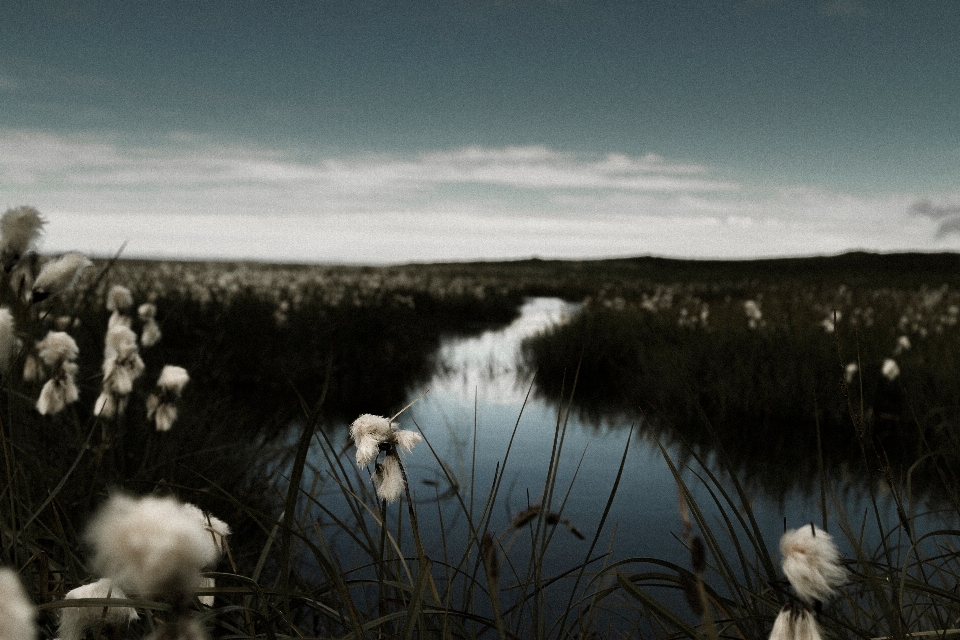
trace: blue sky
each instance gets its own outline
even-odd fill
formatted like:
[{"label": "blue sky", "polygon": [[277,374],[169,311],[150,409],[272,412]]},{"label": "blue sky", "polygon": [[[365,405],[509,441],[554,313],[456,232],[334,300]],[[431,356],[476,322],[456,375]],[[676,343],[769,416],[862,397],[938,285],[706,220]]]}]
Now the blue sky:
[{"label": "blue sky", "polygon": [[960,250],[960,4],[950,0],[885,1],[699,0],[611,2],[512,0],[251,2],[89,2],[6,0],[0,11],[0,208],[32,203],[49,219],[43,250],[111,253],[126,241],[126,255],[337,262],[376,262],[543,257],[599,257],[648,254],[684,257],[747,257],[833,253],[849,250]]}]

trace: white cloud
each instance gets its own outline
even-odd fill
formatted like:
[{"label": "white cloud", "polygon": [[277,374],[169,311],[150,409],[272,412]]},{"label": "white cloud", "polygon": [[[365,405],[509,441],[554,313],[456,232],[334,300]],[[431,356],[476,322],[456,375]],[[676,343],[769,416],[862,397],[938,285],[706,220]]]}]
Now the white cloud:
[{"label": "white cloud", "polygon": [[127,241],[126,255],[307,261],[387,262],[520,257],[592,257],[646,254],[697,257],[738,257],[832,253],[858,248],[876,251],[960,249],[960,235],[943,232],[937,204],[919,211],[917,195],[869,197],[832,193],[800,185],[767,190],[716,177],[720,171],[704,165],[672,162],[657,155],[593,155],[564,152],[541,146],[452,149],[406,156],[380,154],[306,159],[278,151],[228,146],[183,133],[149,145],[132,146],[110,138],[87,136],[66,137],[25,131],[0,131],[0,207],[33,204],[50,219],[44,250],[52,252],[76,249],[100,255],[111,254]]},{"label": "white cloud", "polygon": [[22,184],[56,182],[73,186],[104,187],[129,187],[268,184],[301,186],[305,184],[343,191],[366,191],[375,189],[424,190],[443,185],[479,185],[525,189],[612,189],[630,191],[705,192],[737,190],[736,183],[710,178],[706,166],[670,164],[653,154],[635,158],[621,154],[598,156],[557,152],[544,147],[470,148],[405,157],[381,155],[321,159],[315,162],[297,161],[278,152],[199,143],[180,137],[155,146],[129,147],[84,136],[68,137],[20,131],[0,131],[0,180]]},{"label": "white cloud", "polygon": [[537,215],[505,217],[496,213],[474,214],[451,211],[427,214],[404,212],[317,216],[223,214],[213,217],[180,214],[144,215],[134,219],[105,214],[62,214],[50,217],[44,248],[48,252],[76,250],[107,256],[126,242],[125,254],[148,257],[253,259],[266,261],[384,263],[449,260],[502,259],[535,256],[547,258],[586,258],[643,255],[702,258],[739,258],[791,255],[831,254],[859,248],[881,251],[948,249],[960,249],[960,239],[931,243],[935,228],[925,225],[831,225],[752,218],[682,217],[619,215],[598,218],[548,217]]}]

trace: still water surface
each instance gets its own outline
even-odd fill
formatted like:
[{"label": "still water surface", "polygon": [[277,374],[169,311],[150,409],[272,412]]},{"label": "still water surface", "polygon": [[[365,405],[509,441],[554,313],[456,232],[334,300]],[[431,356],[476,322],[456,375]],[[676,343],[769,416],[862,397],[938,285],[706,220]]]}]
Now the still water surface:
[{"label": "still water surface", "polygon": [[[471,337],[450,339],[441,346],[435,375],[424,387],[412,390],[408,400],[418,400],[398,418],[401,428],[419,430],[458,480],[460,493],[477,520],[499,467],[505,480],[492,512],[491,531],[506,540],[514,515],[541,500],[558,422],[567,423],[552,510],[561,512],[587,539],[582,540],[560,528],[553,537],[545,558],[547,575],[557,575],[584,562],[613,487],[621,458],[630,440],[623,476],[592,557],[611,551],[603,560],[589,566],[599,572],[605,564],[634,558],[620,569],[629,573],[655,569],[642,558],[656,558],[689,567],[689,557],[683,545],[677,484],[650,429],[638,419],[610,414],[601,426],[584,422],[536,394],[535,380],[520,367],[520,346],[523,339],[576,313],[577,305],[553,298],[532,298],[521,307],[519,317],[508,327]],[[425,443],[403,456],[427,553],[438,560],[445,549],[454,560],[468,534],[459,501],[441,496],[448,486],[440,466]],[[785,525],[794,528],[813,522],[824,526],[819,495],[771,495],[754,486],[748,499],[772,562],[779,563],[778,541]],[[867,513],[874,519],[871,502],[861,489],[829,497],[826,528],[833,533],[843,555],[852,558],[853,552],[841,533],[835,513],[850,513],[856,531]],[[681,473],[731,560],[736,557],[719,510],[700,481],[703,470],[693,463]],[[530,538],[520,536],[511,548],[511,556],[525,557]],[[684,456],[679,446],[665,443],[666,455],[680,466]],[[881,520],[892,525],[897,520],[891,504],[882,504]],[[674,592],[664,597],[671,607],[686,609],[682,595]],[[387,513],[393,519],[402,507],[388,504]],[[770,452],[773,462],[790,452]],[[709,453],[707,466],[719,473]],[[723,507],[728,516],[740,505]],[[753,550],[738,531],[749,555]]]},{"label": "still water surface", "polygon": [[[531,379],[518,364],[521,340],[576,312],[576,305],[554,298],[533,298],[524,303],[519,316],[509,327],[473,337],[451,340],[442,346],[438,371],[428,385],[411,393],[411,401],[426,390],[427,394],[399,419],[404,428],[419,428],[444,460],[466,478],[469,473],[476,431],[476,495],[480,502],[486,495],[498,463],[502,462],[516,425],[516,433],[505,469],[504,490],[492,527],[506,527],[514,514],[541,498],[556,427],[563,417],[559,407],[530,393]],[[549,556],[559,571],[583,559],[609,497],[632,426],[634,431],[622,479],[597,548],[605,550],[614,535],[612,560],[642,556],[668,559],[688,567],[688,557],[679,540],[681,528],[676,482],[655,441],[645,431],[640,421],[612,414],[601,427],[583,423],[573,414],[568,419],[553,509],[557,509],[569,487],[570,493],[562,513],[587,536],[586,542],[559,531]],[[791,527],[821,520],[817,497],[793,495],[770,500],[758,499],[752,506],[774,555],[784,516]],[[419,448],[406,457],[417,496],[429,495],[421,480],[438,477],[428,451]],[[674,461],[681,459],[679,449],[668,445],[667,452]],[[694,473],[685,471],[685,481],[696,486]],[[704,490],[696,488],[697,499],[711,500]],[[717,513],[714,522],[719,529],[722,521]]]}]

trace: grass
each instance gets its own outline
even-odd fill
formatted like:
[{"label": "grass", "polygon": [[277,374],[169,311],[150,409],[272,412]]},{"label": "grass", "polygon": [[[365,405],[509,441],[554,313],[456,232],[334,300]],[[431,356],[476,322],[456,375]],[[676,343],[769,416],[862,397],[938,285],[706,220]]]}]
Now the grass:
[{"label": "grass", "polygon": [[[569,264],[541,262],[360,268],[98,262],[68,295],[26,307],[5,288],[0,302],[13,310],[23,348],[6,369],[0,401],[0,561],[16,570],[38,608],[41,636],[53,638],[65,592],[92,579],[81,534],[89,516],[112,488],[177,495],[230,523],[232,551],[210,575],[216,579],[214,607],[192,603],[214,638],[581,638],[608,637],[765,638],[790,591],[778,568],[777,542],[762,530],[749,506],[756,492],[804,488],[820,495],[822,526],[846,543],[849,579],[818,616],[830,637],[915,637],[958,627],[956,452],[957,371],[950,308],[955,301],[943,255],[884,287],[838,287],[852,260],[882,275],[907,260],[854,256],[815,271],[784,260],[779,280],[755,265],[670,263],[653,259]],[[538,493],[511,507],[503,480],[525,459],[513,446],[521,415],[490,480],[476,468],[476,450],[464,452],[464,470],[454,472],[428,439],[417,448],[418,464],[429,452],[436,474],[433,498],[387,504],[376,497],[368,469],[358,469],[338,425],[366,412],[390,415],[432,370],[432,355],[443,336],[509,323],[525,294],[591,297],[583,315],[528,344],[527,359],[538,374],[536,390],[558,400],[549,457]],[[624,413],[643,407],[641,430],[658,442],[679,489],[677,536],[691,553],[690,563],[642,556],[610,560],[617,541],[609,515],[638,437],[627,433],[615,477],[578,556],[556,570],[557,536],[584,535],[564,510],[578,486],[577,469],[559,469],[572,414],[594,415],[610,408]],[[107,316],[101,301],[111,284],[128,285],[137,301],[154,300],[164,337],[156,347],[141,349],[148,370],[134,388],[128,411],[115,421],[94,416]],[[62,314],[78,320],[70,329],[79,346],[80,400],[54,416],[40,416],[33,407],[41,385],[22,380],[23,361],[32,346]],[[184,365],[191,375],[173,431],[158,434],[141,409],[161,366]],[[897,356],[903,373],[891,391],[866,373],[840,386],[847,361],[875,373],[902,333],[912,336],[912,348]],[[171,611],[171,602],[131,599],[142,615],[126,637],[147,637]],[[870,510],[846,514],[843,497],[852,480],[833,471],[842,463],[857,473]],[[769,453],[773,441],[793,452],[790,480],[752,462]],[[749,330],[742,310],[745,299],[759,299],[765,325]],[[896,393],[898,413],[876,408],[880,392]],[[835,309],[842,313],[836,332],[827,334],[820,323]],[[806,288],[783,282],[783,271],[797,270]],[[74,600],[69,606],[104,607],[105,600]],[[708,305],[708,323],[679,324],[698,315]]]}]

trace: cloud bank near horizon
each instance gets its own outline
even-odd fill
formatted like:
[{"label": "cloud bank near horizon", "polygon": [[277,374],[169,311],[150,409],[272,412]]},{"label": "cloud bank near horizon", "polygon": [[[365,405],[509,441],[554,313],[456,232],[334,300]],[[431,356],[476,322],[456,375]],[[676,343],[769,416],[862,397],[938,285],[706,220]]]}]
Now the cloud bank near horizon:
[{"label": "cloud bank near horizon", "polygon": [[644,155],[575,153],[536,145],[493,148],[477,146],[403,154],[326,155],[231,145],[183,133],[136,145],[105,135],[60,135],[22,130],[0,130],[0,181],[5,207],[31,203],[50,219],[44,249],[51,252],[78,249],[99,255],[112,254],[126,241],[125,255],[148,257],[378,263],[392,262],[540,257],[581,258],[647,254],[697,258],[830,254],[853,250],[960,250],[959,195],[930,200],[919,194],[869,196],[828,192],[804,185],[758,186],[744,183],[721,168],[665,158],[653,152]]}]

